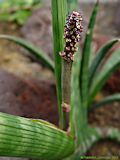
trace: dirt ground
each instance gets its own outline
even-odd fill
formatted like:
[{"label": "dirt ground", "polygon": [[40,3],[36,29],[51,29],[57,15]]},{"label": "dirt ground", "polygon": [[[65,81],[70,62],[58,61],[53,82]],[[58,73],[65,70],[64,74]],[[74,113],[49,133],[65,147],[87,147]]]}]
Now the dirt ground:
[{"label": "dirt ground", "polygon": [[[55,88],[55,81],[53,73],[48,70],[27,53],[26,51],[10,42],[4,40],[0,40],[0,104],[0,111],[8,113],[27,117],[38,118],[42,118],[56,124],[58,123],[57,104]],[[44,51],[53,59],[53,54],[52,41],[50,7],[46,7],[34,11],[32,15],[28,20],[25,25],[21,28],[12,23],[6,23],[0,22],[0,33],[5,34],[9,34],[23,37],[29,41],[33,42],[37,46],[41,48]],[[96,49],[100,46],[106,41],[110,39],[115,35],[119,35],[119,29],[116,28],[120,23],[116,19],[112,19],[109,14],[113,15],[118,14],[120,10],[116,10],[117,6],[113,4],[111,12],[109,6],[101,6],[101,10],[105,12],[100,13],[97,23],[96,30],[95,28],[96,33],[94,37],[94,42]],[[120,129],[120,103],[114,103],[114,104],[98,109],[94,112],[89,115],[89,123],[94,126],[111,126],[116,127]],[[101,141],[93,146],[90,151],[88,151],[87,155],[93,155],[97,156],[102,155],[108,156],[113,155],[120,155],[120,145],[113,141],[105,140],[106,141]],[[99,101],[104,95],[108,95],[116,92],[120,92],[120,73],[118,70],[110,79],[105,86],[102,93],[97,96]],[[86,15],[84,25],[87,26],[88,21],[89,13],[92,7],[84,6],[83,4],[83,11]],[[114,13],[115,9],[118,13]],[[104,11],[105,9],[109,12]]]}]

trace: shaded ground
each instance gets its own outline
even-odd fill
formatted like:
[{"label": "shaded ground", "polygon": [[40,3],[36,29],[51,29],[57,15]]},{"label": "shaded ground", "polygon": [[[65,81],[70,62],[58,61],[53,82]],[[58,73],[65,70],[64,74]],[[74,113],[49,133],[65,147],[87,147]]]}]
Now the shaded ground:
[{"label": "shaded ground", "polygon": [[[28,117],[41,118],[48,120],[56,124],[58,122],[56,99],[55,86],[53,74],[42,66],[37,63],[31,59],[27,56],[25,57],[26,52],[15,45],[7,41],[0,40],[0,68],[6,71],[0,70],[0,111],[13,114],[24,116]],[[52,53],[51,24],[51,20],[49,7],[44,8],[33,12],[33,15],[29,19],[25,26],[21,30],[21,32],[17,32],[20,30],[15,26],[17,25],[9,24],[9,30],[8,28],[8,24],[2,23],[0,25],[0,33],[5,33],[20,36],[24,36],[28,40],[34,43],[39,47],[43,49],[52,59]],[[113,104],[97,110],[89,116],[89,122],[93,125],[108,126],[112,126],[120,128],[120,106],[117,102]],[[100,16],[98,26],[101,26],[96,28],[96,33],[103,31],[103,33],[111,34],[110,36],[106,35],[102,36],[99,34],[96,35],[94,41],[96,49],[102,44],[109,39],[111,39],[111,36],[115,34],[111,25],[114,20],[106,20],[104,16],[109,17],[110,12],[105,13]],[[114,142],[108,141],[102,141],[97,144],[89,151],[88,155],[114,155],[120,153],[120,146]],[[120,79],[117,77],[120,76],[120,72],[116,72],[115,76],[108,82],[104,89],[105,91],[107,90],[110,94],[116,91],[120,91]],[[91,6],[86,13],[87,8],[84,7],[84,13],[88,15],[91,10]],[[85,25],[89,21],[87,16],[85,18]],[[104,96],[102,95],[97,99],[100,99]],[[103,6],[104,11],[107,6]],[[111,14],[114,15],[112,9]],[[104,23],[101,23],[102,21],[104,19]],[[107,30],[103,30],[104,27]]]},{"label": "shaded ground", "polygon": [[57,124],[58,120],[57,107],[56,94],[55,89],[55,85],[47,81],[40,81],[30,78],[27,80],[23,80],[20,78],[3,70],[0,70],[0,112],[3,112],[15,115],[18,115],[31,118],[43,119],[53,123],[56,124]]}]

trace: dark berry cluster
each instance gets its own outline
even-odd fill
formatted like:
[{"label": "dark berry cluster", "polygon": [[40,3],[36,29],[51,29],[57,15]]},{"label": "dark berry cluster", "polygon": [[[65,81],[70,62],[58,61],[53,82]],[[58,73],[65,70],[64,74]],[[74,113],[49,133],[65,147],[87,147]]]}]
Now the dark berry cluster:
[{"label": "dark berry cluster", "polygon": [[64,52],[61,52],[60,54],[64,59],[68,61],[68,62],[73,61],[74,55],[74,54],[77,50],[78,49],[76,45],[78,41],[79,43],[81,36],[81,32],[83,31],[83,27],[81,23],[82,21],[82,15],[81,17],[80,13],[74,11],[67,17],[65,26],[64,30],[64,34],[65,44]]}]

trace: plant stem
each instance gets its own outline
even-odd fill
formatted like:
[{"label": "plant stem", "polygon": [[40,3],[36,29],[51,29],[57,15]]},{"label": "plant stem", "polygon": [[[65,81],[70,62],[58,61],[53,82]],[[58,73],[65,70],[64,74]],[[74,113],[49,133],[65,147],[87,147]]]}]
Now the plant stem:
[{"label": "plant stem", "polygon": [[62,62],[62,105],[63,111],[64,125],[64,129],[67,129],[69,122],[69,118],[70,104],[71,88],[71,74],[72,64],[72,60],[71,62],[67,62],[67,61],[63,59]]}]

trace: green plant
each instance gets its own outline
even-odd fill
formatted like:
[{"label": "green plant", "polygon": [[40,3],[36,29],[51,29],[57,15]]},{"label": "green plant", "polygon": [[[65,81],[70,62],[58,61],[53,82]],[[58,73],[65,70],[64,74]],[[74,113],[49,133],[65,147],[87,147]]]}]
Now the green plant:
[{"label": "green plant", "polygon": [[40,0],[23,0],[25,1],[17,0],[3,0],[5,1],[0,1],[0,20],[7,21],[15,21],[17,24],[22,25],[23,25],[31,14],[31,10],[40,3]]},{"label": "green plant", "polygon": [[[75,52],[76,48],[75,42],[79,39],[80,33],[76,35],[69,30],[64,33],[64,28],[65,18],[67,10],[67,1],[63,0],[52,0],[53,32],[54,47],[55,67],[51,60],[35,47],[20,39],[15,38],[10,36],[0,35],[0,38],[4,38],[14,42],[20,45],[25,48],[33,54],[38,58],[44,62],[48,68],[55,72],[57,93],[58,101],[59,119],[59,123],[60,129],[53,125],[45,121],[41,120],[35,120],[0,113],[0,156],[26,157],[37,158],[55,160],[63,159],[70,160],[79,160],[81,155],[85,154],[88,149],[96,142],[99,140],[106,138],[114,139],[120,143],[120,131],[115,128],[104,127],[106,128],[96,127],[91,127],[88,123],[88,113],[91,112],[97,108],[114,101],[120,101],[120,94],[118,93],[107,97],[94,105],[93,103],[96,95],[100,91],[107,80],[110,76],[120,65],[120,49],[116,51],[105,61],[105,56],[108,55],[108,51],[112,48],[113,45],[120,41],[119,39],[115,39],[109,42],[102,47],[98,52],[95,57],[91,60],[90,56],[91,52],[91,45],[93,34],[93,32],[99,5],[97,2],[93,10],[88,27],[88,30],[86,35],[84,44],[82,54],[79,54],[79,51],[75,54],[73,62],[73,56]],[[70,39],[73,35],[74,37],[73,50],[65,47],[69,47],[71,41],[67,40],[68,35]],[[75,22],[78,17],[78,20],[81,30],[81,18],[78,12],[73,12],[69,17],[69,19],[73,13],[77,16]],[[72,28],[71,24],[68,19],[68,21],[65,27]],[[65,37],[65,44],[64,46],[63,33]],[[64,129],[65,131],[61,130]]]}]

